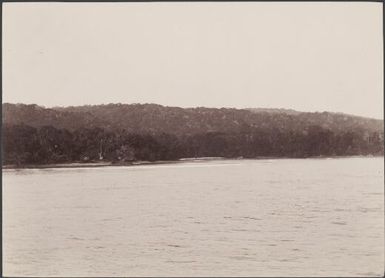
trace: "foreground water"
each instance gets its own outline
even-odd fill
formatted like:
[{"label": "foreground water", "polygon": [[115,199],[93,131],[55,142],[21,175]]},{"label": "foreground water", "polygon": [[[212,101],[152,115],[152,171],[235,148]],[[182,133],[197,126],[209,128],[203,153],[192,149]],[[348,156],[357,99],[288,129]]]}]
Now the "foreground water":
[{"label": "foreground water", "polygon": [[384,209],[383,158],[342,158],[332,159],[234,160],[193,162],[179,164],[73,169],[3,170],[3,268],[5,276],[376,276],[384,275]]}]

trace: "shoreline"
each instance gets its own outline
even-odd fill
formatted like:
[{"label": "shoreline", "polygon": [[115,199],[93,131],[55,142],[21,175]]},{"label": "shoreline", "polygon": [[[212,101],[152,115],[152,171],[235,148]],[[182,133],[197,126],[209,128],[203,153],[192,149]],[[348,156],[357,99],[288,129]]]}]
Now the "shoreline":
[{"label": "shoreline", "polygon": [[26,169],[39,169],[62,168],[93,168],[113,166],[138,166],[147,165],[170,164],[196,162],[221,161],[219,160],[256,160],[279,159],[328,159],[351,158],[376,158],[385,157],[382,155],[354,155],[350,156],[325,156],[303,157],[263,157],[249,158],[237,157],[233,158],[219,157],[207,157],[187,158],[183,158],[176,160],[148,161],[119,162],[117,163],[104,161],[102,162],[83,162],[63,163],[41,164],[30,164],[18,166],[16,165],[2,165],[2,170],[9,170],[13,169],[17,170]]}]

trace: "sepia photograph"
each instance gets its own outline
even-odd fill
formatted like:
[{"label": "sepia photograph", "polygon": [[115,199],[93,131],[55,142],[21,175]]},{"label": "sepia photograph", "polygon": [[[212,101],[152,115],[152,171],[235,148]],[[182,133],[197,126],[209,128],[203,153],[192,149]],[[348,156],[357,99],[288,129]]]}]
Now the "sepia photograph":
[{"label": "sepia photograph", "polygon": [[2,125],[1,130],[2,192],[2,277],[384,277],[384,69],[383,2],[268,2],[264,1],[182,2],[153,1],[101,2],[2,2]]}]

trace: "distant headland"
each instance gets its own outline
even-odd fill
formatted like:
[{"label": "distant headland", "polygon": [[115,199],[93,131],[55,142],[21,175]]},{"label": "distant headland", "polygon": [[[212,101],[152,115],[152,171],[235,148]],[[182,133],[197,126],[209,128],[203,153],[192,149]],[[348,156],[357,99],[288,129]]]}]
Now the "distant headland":
[{"label": "distant headland", "polygon": [[301,158],[306,157],[326,157],[367,155],[380,156],[384,154],[384,131],[383,120],[373,119],[339,113],[323,112],[300,112],[288,109],[277,109],[255,108],[246,109],[224,108],[188,108],[170,107],[153,104],[112,104],[46,108],[42,106],[4,103],[2,107],[3,133],[3,164],[16,166],[33,165],[96,163],[95,165],[122,164],[129,164],[142,161],[176,161],[184,158],[207,157],[240,158],[281,157]]}]

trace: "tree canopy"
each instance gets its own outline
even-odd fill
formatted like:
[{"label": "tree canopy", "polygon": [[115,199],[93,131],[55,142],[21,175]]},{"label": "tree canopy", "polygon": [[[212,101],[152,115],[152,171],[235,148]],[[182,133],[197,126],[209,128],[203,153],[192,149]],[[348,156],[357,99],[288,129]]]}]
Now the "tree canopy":
[{"label": "tree canopy", "polygon": [[46,108],[35,105],[13,104],[3,104],[3,163],[16,165],[98,161],[125,162],[140,160],[154,161],[159,160],[172,160],[189,157],[219,156],[229,158],[241,157],[248,158],[255,158],[263,156],[278,157],[301,157],[363,155],[384,155],[384,142],[383,121],[348,115],[324,112],[320,113],[304,113],[291,110],[268,109],[192,108],[165,107],[153,104],[136,104],[130,105],[116,104],[59,108]]}]

